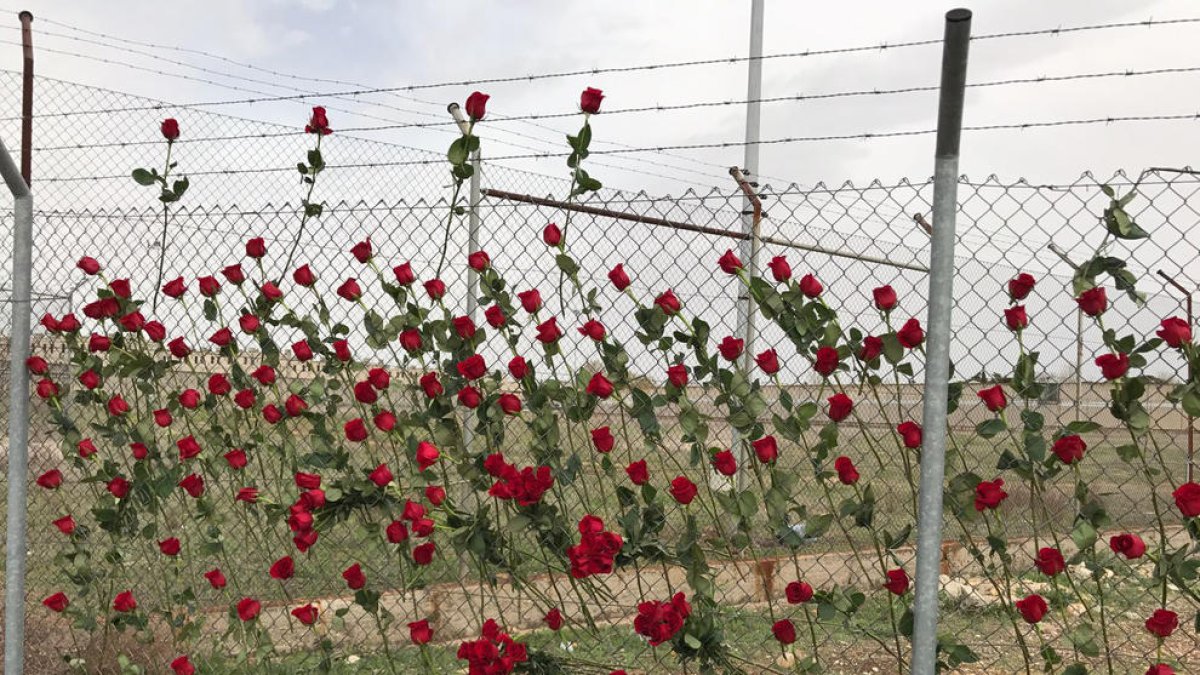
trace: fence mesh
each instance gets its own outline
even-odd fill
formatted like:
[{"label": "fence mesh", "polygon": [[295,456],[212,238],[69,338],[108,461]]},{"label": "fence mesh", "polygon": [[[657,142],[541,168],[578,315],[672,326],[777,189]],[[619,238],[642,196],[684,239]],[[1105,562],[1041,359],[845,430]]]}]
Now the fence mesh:
[{"label": "fence mesh", "polygon": [[[73,265],[83,255],[102,257],[108,270],[131,279],[139,296],[152,296],[163,217],[151,191],[129,179],[130,168],[159,162],[158,121],[173,114],[185,129],[174,156],[193,183],[168,225],[165,278],[195,279],[241,259],[246,238],[261,235],[272,250],[285,250],[295,238],[303,192],[294,165],[310,142],[299,130],[195,109],[182,110],[125,94],[42,78],[37,81],[33,190],[35,196],[34,317],[77,312],[93,295]],[[1158,354],[1146,369],[1163,383],[1149,398],[1155,438],[1170,470],[1147,478],[1115,452],[1128,439],[1106,409],[1108,393],[1092,360],[1104,347],[1096,328],[1080,320],[1070,292],[1071,267],[1048,248],[1052,243],[1076,261],[1091,254],[1098,215],[1108,203],[1098,184],[1129,188],[1137,176],[1084,174],[1066,185],[1037,185],[993,176],[979,182],[962,177],[951,359],[972,403],[974,389],[1007,373],[1018,355],[998,300],[1007,281],[1021,271],[1038,277],[1024,346],[1040,354],[1038,379],[1049,385],[1043,399],[1028,403],[1046,416],[1048,425],[1096,420],[1087,478],[1118,531],[1144,531],[1154,522],[1147,491],[1165,492],[1187,479],[1191,420],[1164,396],[1184,375],[1182,358]],[[899,315],[925,318],[926,278],[919,269],[929,261],[929,238],[911,216],[930,213],[931,179],[893,182],[766,186],[765,235],[792,245],[764,244],[760,262],[787,255],[798,274],[815,273],[843,325],[874,335],[886,329],[871,303],[870,288],[891,283],[902,299]],[[449,190],[444,158],[424,151],[335,133],[323,142],[329,167],[312,197],[327,204],[301,243],[297,260],[323,271],[318,287],[325,293],[361,269],[347,250],[369,236],[380,259],[409,262],[427,276],[439,262]],[[586,263],[584,286],[605,287],[607,270],[623,262],[639,298],[672,289],[711,325],[714,339],[735,334],[739,289],[716,271],[715,262],[737,239],[577,212],[571,218],[573,253]],[[715,550],[720,596],[729,615],[725,636],[750,672],[786,671],[768,626],[783,583],[800,574],[816,586],[875,587],[879,580],[859,573],[853,556],[868,544],[853,528],[831,531],[790,556],[776,544],[764,554],[782,569],[773,571]],[[1155,172],[1142,180],[1134,211],[1153,237],[1127,247],[1147,303],[1115,302],[1112,321],[1127,321],[1134,334],[1151,335],[1161,317],[1184,315],[1184,298],[1164,288],[1154,273],[1161,269],[1190,287],[1200,275],[1195,223],[1200,215],[1200,183],[1190,174]],[[516,629],[537,629],[546,606],[527,590],[448,563],[429,572],[416,593],[385,593],[383,601],[397,618],[386,630],[393,649],[407,642],[406,621],[436,615],[440,640],[476,635],[481,602]],[[581,369],[590,350],[574,328],[585,320],[570,307],[557,310],[558,267],[539,239],[542,226],[565,218],[561,209],[487,197],[481,204],[480,246],[520,289],[540,288],[566,328],[566,365]],[[28,595],[30,668],[60,669],[59,652],[98,659],[95,651],[36,605],[61,585],[62,544],[47,533],[63,508],[89,501],[100,486],[69,483],[58,502],[31,487]],[[881,478],[877,523],[893,533],[914,522],[891,424],[920,417],[920,371],[910,380],[881,383],[879,402],[863,396],[853,447],[886,447],[877,466],[864,450],[859,469]],[[331,617],[352,604],[340,577],[346,551],[357,551],[369,573],[397,583],[378,530],[365,525],[332,530],[333,541],[314,548],[293,583],[282,589],[265,578],[243,590],[280,609],[316,599]],[[967,555],[950,549],[945,564],[943,625],[979,654],[978,673],[1019,670],[1020,654],[994,597]],[[585,198],[587,206],[733,232],[742,229],[742,196],[731,188],[665,197],[606,189]],[[666,570],[618,577],[609,606],[594,609],[608,623],[603,651],[577,654],[580,665],[654,672],[665,668],[627,627],[642,591],[635,583],[680,585],[681,576]],[[872,606],[861,625],[818,620],[814,636],[834,672],[890,667],[875,632],[886,608]],[[774,407],[785,389],[796,400],[815,399],[825,391],[782,331],[759,316],[752,351],[775,347],[784,366],[767,397]],[[320,628],[338,662],[382,669],[378,632],[368,615],[349,611]],[[1155,643],[1139,628],[1154,591],[1143,582],[1128,606],[1109,608],[1118,670],[1139,667],[1154,656]],[[998,448],[972,438],[983,412],[965,404],[951,418],[953,457],[984,478],[997,475]],[[263,619],[276,644],[276,665],[292,672],[316,667],[321,656],[283,611],[267,611]],[[483,162],[483,187],[561,199],[569,182]],[[71,456],[36,400],[31,445],[31,479]],[[455,226],[447,250],[447,306],[466,312],[468,232]],[[263,531],[269,542],[237,552],[232,569],[264,570],[291,542]],[[172,334],[205,345],[184,304],[171,303],[155,312]],[[1081,649],[1069,639],[1074,621],[1094,608],[1070,606],[1044,629],[1064,654]],[[655,388],[663,385],[665,364],[652,350],[631,350],[630,370]],[[606,322],[615,339],[636,344],[632,301],[618,297]],[[76,375],[61,346],[35,328],[34,351],[50,359],[58,380]],[[229,608],[223,596],[200,589],[192,602],[219,627]],[[1019,543],[1036,536],[1031,508],[1012,508],[1008,532]],[[1067,532],[1073,513],[1072,486],[1064,483],[1049,500]],[[132,584],[140,565],[158,565],[157,550],[129,551],[121,575]],[[687,453],[679,418],[660,418],[669,452]],[[1191,633],[1170,647],[1183,672],[1197,664]],[[180,558],[180,575],[197,580],[213,559],[198,553]],[[3,71],[0,89],[9,102],[20,99],[20,75]],[[406,377],[409,365],[384,349],[371,357]],[[622,411],[601,407],[591,425],[622,426]],[[491,364],[508,360],[507,345],[487,343],[482,352]],[[791,443],[780,460],[800,471],[804,452]],[[348,323],[355,352],[368,350],[362,325]],[[0,120],[0,138],[19,139],[19,119]],[[5,203],[0,246],[11,247],[11,208]],[[541,636],[542,643],[569,655],[572,639]],[[730,444],[731,428],[713,424],[711,444]],[[285,487],[267,483],[261,489],[286,505]],[[318,374],[296,364],[291,376],[299,382]],[[196,373],[178,375],[182,384],[205,375],[201,359]],[[181,512],[167,518],[195,536]],[[516,349],[529,354],[537,345],[526,335]],[[622,467],[633,451],[617,450],[612,461]],[[5,267],[0,285],[7,301],[11,270]],[[961,524],[947,519],[947,539],[956,538]],[[1024,576],[1015,582],[1032,589],[1046,586]],[[351,321],[335,307],[332,322]],[[415,671],[417,661],[394,657]]]}]

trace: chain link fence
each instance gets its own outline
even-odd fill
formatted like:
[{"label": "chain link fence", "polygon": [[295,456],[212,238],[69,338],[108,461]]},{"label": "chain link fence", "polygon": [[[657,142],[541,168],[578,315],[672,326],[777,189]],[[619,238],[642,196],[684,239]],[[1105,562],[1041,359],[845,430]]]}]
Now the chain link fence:
[{"label": "chain link fence", "polygon": [[[130,180],[130,169],[160,162],[159,120],[177,116],[184,131],[174,156],[192,186],[170,217],[164,278],[196,279],[240,259],[246,239],[261,235],[273,251],[287,250],[295,239],[303,191],[294,166],[310,143],[299,130],[154,101],[42,77],[37,83],[33,192],[35,197],[34,316],[78,312],[93,294],[73,266],[82,255],[101,257],[109,271],[133,280],[135,298],[152,296],[163,219],[153,191]],[[1107,204],[1099,183],[1129,188],[1137,177],[1084,175],[1065,185],[1034,185],[1022,180],[961,178],[952,356],[957,378],[968,382],[962,405],[950,419],[953,456],[986,479],[998,474],[999,448],[973,436],[983,416],[972,391],[1009,373],[1018,353],[1001,315],[1004,284],[1021,271],[1038,277],[1024,346],[1040,354],[1038,379],[1048,385],[1041,399],[1027,403],[1045,415],[1049,426],[1087,418],[1101,426],[1089,435],[1088,482],[1110,516],[1113,531],[1144,531],[1152,525],[1148,490],[1164,493],[1188,479],[1192,420],[1164,397],[1186,366],[1175,354],[1157,353],[1147,368],[1162,384],[1149,398],[1155,438],[1169,471],[1147,478],[1116,454],[1124,428],[1106,411],[1107,391],[1092,361],[1104,346],[1095,328],[1080,320],[1070,289],[1071,264],[1048,249],[1051,244],[1078,261],[1091,254],[1098,215]],[[932,180],[762,187],[767,213],[763,234],[790,245],[764,244],[760,263],[786,255],[798,273],[818,276],[843,327],[874,334],[887,330],[871,304],[870,289],[891,283],[902,298],[897,318],[924,317],[929,237],[912,216],[928,218]],[[347,250],[369,236],[380,258],[431,274],[443,249],[448,177],[442,156],[336,133],[323,141],[327,168],[312,198],[327,204],[300,244],[297,261],[323,271],[319,288],[326,293],[359,268]],[[617,575],[609,585],[610,606],[595,608],[604,638],[599,647],[537,630],[546,607],[531,590],[446,563],[428,574],[416,593],[386,592],[382,601],[397,619],[385,629],[392,650],[409,643],[405,622],[434,615],[439,640],[451,642],[477,634],[481,604],[515,630],[531,630],[530,643],[577,657],[580,671],[664,672],[665,668],[628,625],[645,584],[657,589],[682,585],[676,569]],[[354,611],[339,574],[348,550],[360,555],[369,574],[395,581],[379,530],[365,524],[337,529],[308,555],[287,589],[266,582],[265,569],[291,543],[265,532],[263,546],[246,546],[229,565],[265,579],[252,589],[268,606],[263,621],[274,640],[280,673],[316,668],[321,657],[285,613],[288,607],[315,600],[329,619],[319,626],[338,665],[384,671],[379,634],[368,615]],[[584,262],[583,286],[605,287],[607,270],[624,263],[639,298],[671,289],[711,325],[714,340],[737,332],[738,287],[716,272],[716,260],[737,239],[577,212],[571,218],[571,251]],[[780,672],[791,667],[772,641],[769,618],[785,583],[799,574],[815,586],[876,588],[880,581],[856,570],[853,552],[868,544],[854,529],[833,528],[792,554],[769,540],[758,564],[714,552],[721,597],[728,615],[725,637],[751,672]],[[1150,335],[1162,317],[1185,315],[1185,301],[1154,276],[1161,269],[1191,289],[1200,277],[1196,223],[1200,215],[1200,181],[1189,173],[1155,172],[1142,179],[1134,211],[1153,237],[1129,246],[1128,258],[1148,299],[1142,307],[1115,301],[1112,321],[1126,321],[1135,334]],[[488,197],[481,202],[480,246],[520,289],[540,288],[565,330],[563,353],[571,369],[586,367],[587,340],[574,330],[584,320],[570,307],[558,310],[558,267],[539,237],[542,227],[565,217],[559,208]],[[61,503],[30,490],[29,657],[31,672],[61,671],[60,653],[74,654],[99,671],[105,654],[37,605],[60,587],[61,543],[49,533],[65,505],[87,502],[99,486],[70,483]],[[949,544],[944,567],[944,630],[956,632],[981,658],[962,672],[1004,672],[1020,670],[1013,634],[968,556]],[[731,188],[665,198],[608,189],[589,195],[584,205],[693,226],[741,232],[743,197]],[[859,425],[842,446],[894,448],[895,421],[920,419],[920,372],[880,385],[878,401],[860,390]],[[894,661],[871,636],[885,608],[864,626],[817,620],[813,637],[833,673],[890,669]],[[760,316],[750,352],[775,347],[784,366],[766,399],[820,400],[827,393],[781,331]],[[862,452],[860,471],[879,478],[878,527],[894,533],[913,523],[899,452],[885,452],[879,465]],[[1139,627],[1153,593],[1143,583],[1134,602],[1110,616],[1119,671],[1149,662],[1155,646]],[[564,198],[570,182],[488,163],[484,130],[483,187],[527,195]],[[36,401],[31,444],[31,479],[72,456]],[[466,312],[468,232],[454,228],[447,249],[447,306]],[[1019,549],[1038,539],[1027,496],[1014,486],[1009,531]],[[193,345],[207,344],[182,303],[171,303],[154,315]],[[634,306],[618,297],[606,322],[615,340],[635,345]],[[666,364],[650,350],[631,350],[630,371],[661,388]],[[76,375],[55,340],[35,329],[34,352],[49,358],[57,380]],[[192,601],[219,634],[229,603],[205,588]],[[1073,515],[1072,486],[1064,483],[1049,499],[1061,530],[1068,531]],[[1066,637],[1080,608],[1066,607],[1043,629],[1073,650]],[[1170,647],[1183,672],[1198,663],[1191,630]],[[180,557],[180,576],[198,580],[213,560],[198,553]],[[666,448],[686,452],[679,418],[661,416]],[[157,551],[131,551],[121,575],[136,580],[139,565],[157,565]],[[0,89],[9,101],[20,100],[20,76],[0,71]],[[402,377],[413,378],[407,364],[380,350],[373,357]],[[793,443],[781,449],[782,463],[804,469],[804,449]],[[621,411],[600,407],[592,424],[621,427]],[[11,209],[1,204],[0,246],[11,247]],[[124,643],[120,648],[165,664],[153,646]],[[0,138],[19,138],[19,118],[0,118]],[[355,353],[368,351],[362,325],[349,323]],[[732,429],[713,423],[710,444],[729,445]],[[504,363],[510,353],[490,342],[483,352],[489,363]],[[285,484],[260,487],[286,505]],[[611,460],[620,467],[637,455],[621,447]],[[615,505],[591,504],[607,521],[616,518]],[[178,375],[181,383],[206,377],[201,358],[197,372]],[[297,363],[288,375],[300,382],[313,374]],[[526,335],[516,349],[532,354],[537,345]],[[947,522],[949,540],[960,534],[959,523]],[[1031,575],[1016,582],[1038,588]],[[10,289],[6,267],[0,289]]]}]

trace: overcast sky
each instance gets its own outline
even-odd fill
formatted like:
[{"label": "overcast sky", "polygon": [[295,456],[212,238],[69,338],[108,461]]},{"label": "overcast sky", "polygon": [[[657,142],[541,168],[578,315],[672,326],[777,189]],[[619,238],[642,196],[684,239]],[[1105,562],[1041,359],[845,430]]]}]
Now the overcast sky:
[{"label": "overcast sky", "polygon": [[[38,73],[178,103],[354,88],[349,85],[389,86],[746,55],[750,3],[699,1],[613,2],[394,2],[359,0],[211,0],[202,3],[62,0],[34,3]],[[1156,122],[1061,129],[972,133],[963,142],[962,171],[976,178],[992,173],[1044,182],[1070,180],[1086,169],[1100,172],[1190,163],[1197,122]],[[1200,25],[1181,25],[973,42],[969,81],[1200,65],[1194,51]],[[1200,108],[1200,73],[1000,87],[969,92],[967,125],[1127,115],[1195,113]],[[746,63],[480,86],[492,96],[491,109],[501,115],[571,111],[585,85],[604,89],[608,108],[745,98]],[[832,3],[766,0],[766,54],[937,38],[947,4],[929,1]],[[927,177],[932,171],[932,136],[916,138],[772,145],[762,148],[761,175],[803,183]],[[934,46],[855,54],[769,60],[763,64],[765,97],[937,84],[940,49]],[[763,106],[762,138],[924,129],[935,126],[936,93],[769,104]],[[1194,3],[1186,0],[995,0],[976,4],[975,34],[1200,15]],[[594,122],[598,149],[602,140],[636,146],[736,141],[744,136],[744,108],[732,107],[601,117]],[[672,194],[695,184],[727,186],[722,168],[742,161],[740,148],[596,158],[592,173],[610,185]],[[402,94],[327,101],[334,127],[437,120],[449,100],[463,100],[473,87],[445,87]],[[559,132],[578,125],[575,119],[496,124],[484,131],[487,155],[529,152],[501,140],[544,151],[561,145]],[[187,52],[129,45],[125,48],[192,64],[190,68],[123,49],[111,39],[85,35],[51,21],[131,40],[204,51],[280,73],[344,82],[340,84],[292,79]],[[231,114],[292,124],[304,118],[307,102],[220,107]],[[421,128],[373,134],[376,138],[441,151],[451,137]],[[561,159],[511,162],[538,171],[562,175]],[[137,70],[98,58],[222,83],[241,90]],[[0,67],[20,69],[20,47],[4,45]],[[6,27],[17,26],[15,11],[23,7],[8,2]],[[8,28],[5,39],[19,40],[19,31]],[[52,53],[54,48],[99,58]],[[71,35],[94,42],[82,42],[46,33]],[[620,171],[620,166],[667,177]]]}]

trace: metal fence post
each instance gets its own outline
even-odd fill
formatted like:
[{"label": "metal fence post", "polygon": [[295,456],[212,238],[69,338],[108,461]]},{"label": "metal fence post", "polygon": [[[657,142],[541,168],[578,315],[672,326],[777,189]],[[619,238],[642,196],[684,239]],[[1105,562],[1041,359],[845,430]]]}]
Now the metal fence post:
[{"label": "metal fence post", "polygon": [[939,577],[940,570],[948,395],[950,330],[953,301],[954,254],[959,150],[972,12],[966,9],[953,9],[946,14],[936,142],[934,194],[932,208],[933,225],[929,288],[928,336],[923,408],[924,441],[921,455],[912,667],[913,675],[936,675]]},{"label": "metal fence post", "polygon": [[0,172],[14,198],[11,319],[11,333],[9,343],[10,398],[8,420],[7,515],[5,609],[5,674],[19,675],[23,672],[26,552],[27,480],[29,419],[29,384],[25,363],[30,351],[31,307],[32,195],[19,170],[0,140]]},{"label": "metal fence post", "polygon": [[[762,66],[764,9],[765,0],[752,0],[751,11],[747,98],[743,171],[751,181],[756,180],[758,171],[761,106]],[[754,206],[747,195],[743,200],[743,230],[750,236],[741,243],[740,251],[750,279],[757,276],[759,243],[758,219],[750,211]],[[741,364],[748,371],[752,364],[755,334],[753,301],[747,288],[744,298],[739,298],[737,304],[737,333],[744,341]],[[732,431],[731,450],[740,466],[746,461],[736,428]],[[738,472],[735,485],[739,489],[743,488],[744,472]]]}]

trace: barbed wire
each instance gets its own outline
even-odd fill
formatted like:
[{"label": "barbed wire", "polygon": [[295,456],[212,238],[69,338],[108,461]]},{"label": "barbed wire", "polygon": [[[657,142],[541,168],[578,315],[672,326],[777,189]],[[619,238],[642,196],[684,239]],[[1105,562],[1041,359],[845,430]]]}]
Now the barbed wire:
[{"label": "barbed wire", "polygon": [[[204,101],[182,104],[175,107],[192,107],[234,105],[278,101],[295,101],[322,97],[353,96],[377,93],[383,93],[510,82],[527,82],[585,75],[661,70],[719,64],[733,64],[752,61],[869,52],[881,52],[893,49],[938,45],[942,43],[941,38],[824,49],[813,49],[756,56],[715,58],[673,62],[665,62],[617,67],[583,69],[546,73],[444,81],[440,82],[397,86],[363,88],[350,90],[216,101]],[[1190,24],[1200,23],[1200,17],[1157,20],[1151,19],[1134,21],[1017,31],[972,36],[972,41],[980,41],[1050,35],[1054,36],[1089,31]],[[58,115],[74,115],[89,114],[90,110],[62,112]],[[127,107],[109,112],[159,108],[153,107]],[[218,86],[234,87],[217,83],[209,83]],[[0,40],[8,44],[20,44],[14,42]]]}]

